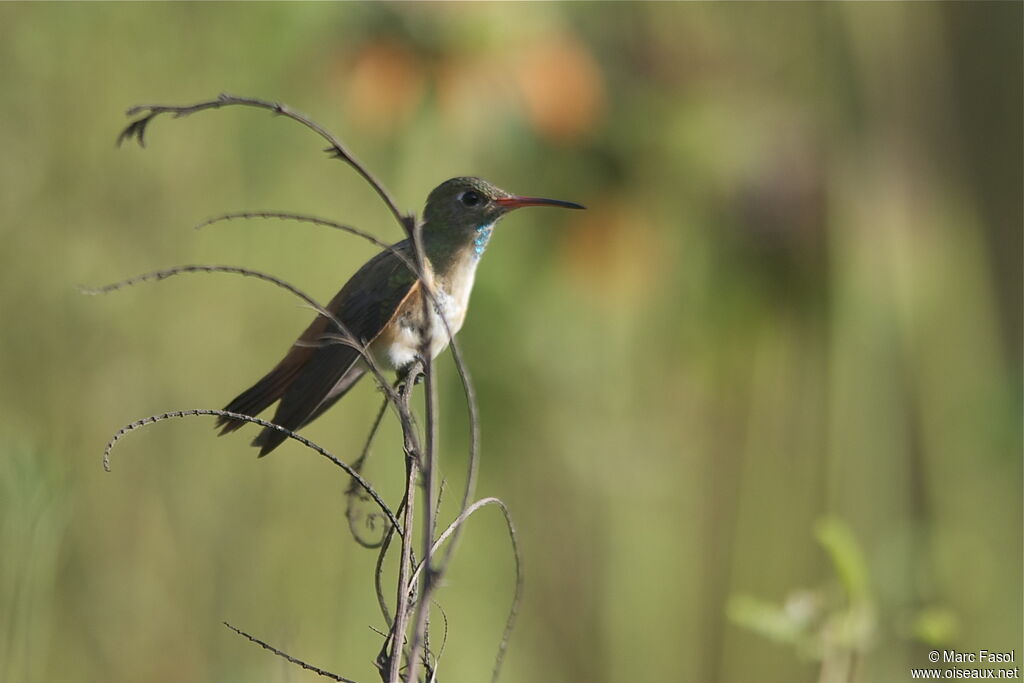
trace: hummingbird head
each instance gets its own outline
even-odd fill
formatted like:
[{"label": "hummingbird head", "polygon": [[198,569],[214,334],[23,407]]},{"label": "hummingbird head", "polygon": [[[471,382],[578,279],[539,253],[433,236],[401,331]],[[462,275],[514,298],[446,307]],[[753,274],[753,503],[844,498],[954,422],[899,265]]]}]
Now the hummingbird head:
[{"label": "hummingbird head", "polygon": [[433,190],[428,197],[424,211],[424,219],[427,226],[458,232],[469,231],[491,226],[509,211],[526,206],[551,206],[576,209],[585,209],[582,205],[571,202],[534,197],[517,196],[505,191],[482,179],[473,177],[458,177],[447,180]]}]

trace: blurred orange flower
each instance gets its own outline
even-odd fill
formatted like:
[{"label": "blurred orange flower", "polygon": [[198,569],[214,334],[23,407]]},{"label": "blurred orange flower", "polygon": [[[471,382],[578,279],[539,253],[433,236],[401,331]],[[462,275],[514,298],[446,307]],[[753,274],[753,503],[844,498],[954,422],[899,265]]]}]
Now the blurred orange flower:
[{"label": "blurred orange flower", "polygon": [[510,111],[514,116],[525,120],[530,128],[550,142],[575,142],[593,130],[604,112],[606,96],[604,80],[591,50],[572,34],[550,33],[534,42],[508,49],[491,50],[454,48],[437,54],[427,54],[402,38],[388,35],[375,36],[341,59],[331,76],[345,94],[346,107],[356,121],[372,130],[388,132],[406,123],[422,105],[430,86],[436,91],[437,103],[445,121],[465,124],[491,121],[500,110]]},{"label": "blurred orange flower", "polygon": [[526,112],[530,121],[539,132],[552,141],[573,141],[591,130],[603,112],[605,101],[604,83],[598,66],[590,50],[573,36],[565,34],[553,34],[524,50],[514,67],[515,77],[525,101]]},{"label": "blurred orange flower", "polygon": [[396,40],[384,38],[366,44],[358,51],[345,79],[347,83],[347,103],[353,117],[361,124],[373,129],[388,131],[407,121],[419,106],[422,99],[426,81],[425,69],[415,52]]}]

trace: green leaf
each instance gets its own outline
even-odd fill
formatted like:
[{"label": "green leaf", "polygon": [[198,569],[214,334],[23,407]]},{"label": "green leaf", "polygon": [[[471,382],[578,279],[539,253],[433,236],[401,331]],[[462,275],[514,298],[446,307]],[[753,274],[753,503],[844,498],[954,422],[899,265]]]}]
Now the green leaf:
[{"label": "green leaf", "polygon": [[868,600],[868,577],[863,553],[848,524],[836,518],[823,518],[816,524],[815,535],[829,556],[851,604],[862,602]]}]

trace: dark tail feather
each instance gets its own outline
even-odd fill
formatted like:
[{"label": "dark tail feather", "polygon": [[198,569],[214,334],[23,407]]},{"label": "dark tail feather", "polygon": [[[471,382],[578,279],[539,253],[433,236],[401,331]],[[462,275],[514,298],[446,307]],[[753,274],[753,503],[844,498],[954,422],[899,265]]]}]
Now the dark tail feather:
[{"label": "dark tail feather", "polygon": [[[286,365],[282,363],[276,367],[251,387],[234,398],[223,410],[242,414],[255,417],[282,396],[294,378],[301,366],[294,364]],[[221,428],[220,436],[234,431],[245,425],[245,421],[223,417],[219,417],[216,426]]]},{"label": "dark tail feather", "polygon": [[[303,427],[322,415],[354,386],[367,371],[352,360],[342,376],[334,384],[318,404],[312,403],[316,408],[310,412],[285,403],[291,403],[289,395],[284,398],[278,408],[278,412],[273,417],[273,423],[294,431]],[[265,427],[253,440],[253,445],[258,446],[260,459],[284,442],[288,437],[285,433],[269,427]],[[303,390],[307,387],[297,386],[299,401],[307,400],[316,392],[310,392],[307,396]]]},{"label": "dark tail feather", "polygon": [[354,365],[334,387],[330,393],[317,408],[298,428],[299,429],[312,422],[334,405],[339,400],[346,395],[351,388],[363,377],[367,370],[364,366],[358,365]]},{"label": "dark tail feather", "polygon": [[257,457],[264,457],[288,438],[286,434],[277,430],[266,427],[265,426],[258,436],[252,441],[251,445],[261,448]]}]

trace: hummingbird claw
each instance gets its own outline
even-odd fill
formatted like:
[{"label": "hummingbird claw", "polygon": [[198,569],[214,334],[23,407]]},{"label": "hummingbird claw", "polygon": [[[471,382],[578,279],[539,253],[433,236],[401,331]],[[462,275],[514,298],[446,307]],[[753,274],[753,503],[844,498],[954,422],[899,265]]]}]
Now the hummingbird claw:
[{"label": "hummingbird claw", "polygon": [[422,360],[417,359],[409,363],[397,371],[397,379],[395,383],[395,387],[399,394],[402,394],[408,383],[411,376],[413,387],[420,384],[424,381],[423,365]]}]

